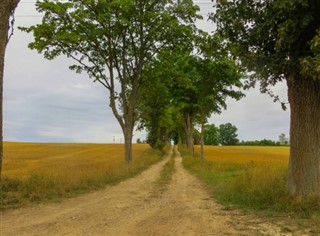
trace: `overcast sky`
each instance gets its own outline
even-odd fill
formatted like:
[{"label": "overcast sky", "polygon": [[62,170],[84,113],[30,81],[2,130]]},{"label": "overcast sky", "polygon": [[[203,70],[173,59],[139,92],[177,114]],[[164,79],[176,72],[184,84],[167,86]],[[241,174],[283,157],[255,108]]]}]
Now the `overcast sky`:
[{"label": "overcast sky", "polygon": [[[17,26],[29,26],[41,21],[40,14],[36,12],[34,4],[35,0],[22,0],[16,11],[15,31],[6,50],[4,89],[4,141],[44,142],[70,142],[103,143],[123,142],[122,132],[108,105],[108,91],[99,84],[93,82],[84,74],[80,75],[67,69],[71,62],[63,57],[49,61],[35,51],[30,50],[27,46],[32,40],[32,35],[18,31]],[[217,125],[229,122],[235,125],[238,129],[238,136],[240,140],[259,140],[264,138],[276,140],[281,133],[289,134],[289,111],[283,111],[279,103],[273,103],[272,99],[266,95],[262,95],[257,88],[246,92],[246,97],[239,101],[228,100],[228,109],[219,115],[213,114],[209,122]],[[206,20],[206,14],[212,10],[211,0],[203,1],[195,1],[201,8],[201,12],[204,16],[204,20],[198,23],[199,27],[209,32],[213,30],[214,26]],[[274,92],[283,100],[287,99],[286,83],[283,83],[274,88]],[[145,132],[135,132],[134,143],[137,138],[145,139]]]}]

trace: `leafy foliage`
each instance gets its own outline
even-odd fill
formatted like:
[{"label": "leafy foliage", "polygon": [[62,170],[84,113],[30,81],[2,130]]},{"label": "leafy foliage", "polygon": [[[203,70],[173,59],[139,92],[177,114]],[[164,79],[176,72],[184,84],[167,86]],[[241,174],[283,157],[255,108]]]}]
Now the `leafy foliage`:
[{"label": "leafy foliage", "polygon": [[204,140],[204,144],[207,145],[218,145],[219,143],[219,128],[217,127],[213,124],[207,124],[206,126],[205,124]]},{"label": "leafy foliage", "polygon": [[225,145],[234,145],[238,144],[239,140],[237,138],[237,130],[236,126],[235,126],[230,123],[225,123],[227,124],[221,124],[219,127],[219,134],[220,144]]},{"label": "leafy foliage", "polygon": [[[216,23],[219,34],[223,36],[231,53],[240,59],[241,63],[251,74],[251,85],[255,84],[256,79],[261,79],[261,92],[267,92],[268,85],[273,85],[285,78],[295,78],[301,75],[315,79],[319,79],[319,52],[320,6],[320,2],[315,0],[298,0],[294,1],[288,0],[256,1],[238,0],[222,0],[217,2],[216,9],[216,13],[211,15],[211,19]],[[276,101],[279,97],[274,96]]]}]

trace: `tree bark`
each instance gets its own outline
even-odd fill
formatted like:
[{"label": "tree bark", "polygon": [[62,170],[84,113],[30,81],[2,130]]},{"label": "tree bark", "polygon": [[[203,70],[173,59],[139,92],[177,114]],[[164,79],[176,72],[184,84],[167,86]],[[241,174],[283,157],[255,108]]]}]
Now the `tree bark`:
[{"label": "tree bark", "polygon": [[204,119],[202,119],[201,124],[201,128],[200,139],[201,151],[200,155],[201,153],[201,160],[204,160],[205,156],[204,158],[204,136],[205,124]]},{"label": "tree bark", "polygon": [[193,151],[194,144],[193,143],[193,119],[192,114],[189,113],[191,112],[186,112],[185,114],[187,135],[187,149],[191,151]]},{"label": "tree bark", "polygon": [[132,132],[132,128],[130,132],[130,130],[128,130],[124,133],[125,149],[125,160],[128,164],[129,163],[132,161],[132,139],[133,135]]},{"label": "tree bark", "polygon": [[3,148],[3,86],[4,70],[4,66],[5,52],[8,41],[8,33],[10,26],[9,21],[11,16],[13,12],[20,0],[0,0],[0,180],[1,178],[2,174],[2,170]]},{"label": "tree bark", "polygon": [[313,195],[320,196],[320,81],[315,81],[310,79],[300,78],[287,79],[288,89],[288,95],[290,104],[291,112],[290,141],[290,155],[288,171],[287,188],[290,194],[297,196],[308,196]]},{"label": "tree bark", "polygon": [[[110,72],[110,88],[108,88],[110,92],[110,96],[109,98],[110,104],[109,104],[112,109],[112,111],[120,126],[122,130],[124,137],[124,160],[129,164],[132,160],[132,144],[133,130],[135,122],[135,109],[137,94],[137,89],[134,89],[129,100],[123,94],[122,98],[123,110],[123,115],[120,115],[117,109],[116,99],[116,95],[114,81],[114,76],[113,69],[110,65],[109,74]],[[125,86],[122,82],[122,91],[125,91]],[[112,62],[109,63],[112,65]]]}]

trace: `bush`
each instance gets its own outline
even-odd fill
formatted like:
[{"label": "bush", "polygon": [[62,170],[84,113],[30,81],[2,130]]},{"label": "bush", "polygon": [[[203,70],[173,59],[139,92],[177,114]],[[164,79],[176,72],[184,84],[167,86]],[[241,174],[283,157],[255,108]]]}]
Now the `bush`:
[{"label": "bush", "polygon": [[154,148],[161,151],[163,150],[166,144],[165,143],[161,141],[157,141]]}]

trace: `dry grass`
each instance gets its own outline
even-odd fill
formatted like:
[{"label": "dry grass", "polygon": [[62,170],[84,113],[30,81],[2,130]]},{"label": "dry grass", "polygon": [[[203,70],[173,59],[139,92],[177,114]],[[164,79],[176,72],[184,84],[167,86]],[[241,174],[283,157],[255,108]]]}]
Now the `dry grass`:
[{"label": "dry grass", "polygon": [[[123,163],[124,146],[120,144],[50,144],[28,143],[13,143],[4,143],[3,173],[4,177],[15,178],[22,180],[28,178],[33,174],[37,173],[39,174],[60,175],[71,174],[76,175],[90,172],[94,172],[107,169]],[[145,144],[133,145],[133,156],[138,158],[133,162],[138,162],[140,161],[139,157],[145,152],[149,150],[149,146]]]},{"label": "dry grass", "polygon": [[2,209],[26,205],[32,202],[36,202],[50,200],[55,200],[78,193],[84,192],[103,187],[107,184],[116,183],[124,179],[134,176],[161,159],[162,153],[151,150],[147,144],[139,144],[133,145],[133,160],[131,164],[124,163],[124,146],[119,144],[55,144],[21,143],[4,143],[3,176],[1,184],[1,207]]},{"label": "dry grass", "polygon": [[[297,199],[286,193],[286,177],[289,154],[289,147],[262,147],[240,146],[205,146],[205,161],[202,161],[198,158],[186,157],[183,162],[184,166],[198,176],[212,188],[213,196],[221,203],[229,207],[234,206],[240,207],[245,209],[266,210],[272,213],[292,213],[303,217],[314,218],[319,218],[320,214],[320,204],[318,200],[309,198],[303,199]],[[195,149],[197,153],[200,149],[197,145]]]}]

